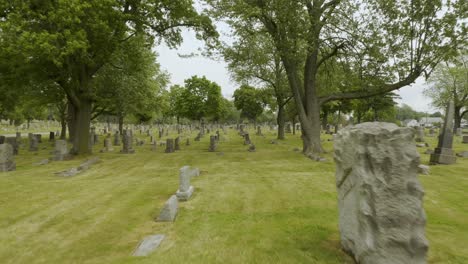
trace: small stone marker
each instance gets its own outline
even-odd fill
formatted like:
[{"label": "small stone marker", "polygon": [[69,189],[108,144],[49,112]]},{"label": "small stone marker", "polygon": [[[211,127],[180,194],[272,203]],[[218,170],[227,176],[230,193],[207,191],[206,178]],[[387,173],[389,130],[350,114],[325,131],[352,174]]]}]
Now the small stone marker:
[{"label": "small stone marker", "polygon": [[139,257],[142,256],[147,256],[160,246],[161,242],[164,240],[165,236],[161,234],[156,234],[158,235],[153,235],[145,237],[139,244],[135,250],[133,254],[133,256]]},{"label": "small stone marker", "polygon": [[50,132],[49,135],[49,141],[51,142],[55,140],[55,132]]},{"label": "small stone marker", "polygon": [[244,133],[244,145],[250,145],[251,143],[251,142],[250,138],[249,133]]},{"label": "small stone marker", "polygon": [[62,161],[69,158],[69,155],[68,148],[66,140],[57,140],[55,141],[54,160],[57,161]]},{"label": "small stone marker", "polygon": [[458,157],[467,158],[468,158],[468,151],[464,151],[462,152],[457,154]]},{"label": "small stone marker", "polygon": [[424,192],[418,180],[418,168],[420,157],[413,142],[414,134],[414,129],[408,128],[400,128],[394,124],[373,122],[360,124],[340,130],[335,139],[336,184],[338,192],[339,224],[342,248],[355,259],[357,263],[372,264],[407,263],[426,263],[428,244],[425,235],[426,218],[422,202]]},{"label": "small stone marker", "polygon": [[14,161],[14,153],[13,146],[7,143],[3,143],[5,144],[0,144],[0,172],[4,172],[17,170],[16,169],[16,164]]},{"label": "small stone marker", "polygon": [[256,147],[252,142],[249,146],[249,147],[248,151],[251,152],[256,152]]},{"label": "small stone marker", "polygon": [[430,167],[426,165],[421,164],[419,165],[418,166],[418,172],[419,174],[428,175],[430,174]]},{"label": "small stone marker", "polygon": [[155,220],[158,222],[174,222],[178,212],[178,200],[176,196],[177,195],[172,195],[166,202],[157,219]]},{"label": "small stone marker", "polygon": [[192,177],[193,173],[189,166],[185,166],[180,169],[179,174],[179,188],[177,192],[176,193],[177,198],[181,201],[185,201],[189,200],[192,195],[194,191],[194,187],[190,185],[190,181]]},{"label": "small stone marker", "polygon": [[5,142],[6,137],[5,136],[1,136],[0,134],[0,144],[4,144]]}]

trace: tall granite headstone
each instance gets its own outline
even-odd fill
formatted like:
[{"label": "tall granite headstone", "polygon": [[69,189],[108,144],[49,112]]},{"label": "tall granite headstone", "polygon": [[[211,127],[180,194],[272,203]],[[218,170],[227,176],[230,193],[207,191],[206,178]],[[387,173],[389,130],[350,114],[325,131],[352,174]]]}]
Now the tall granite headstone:
[{"label": "tall granite headstone", "polygon": [[123,131],[123,147],[121,151],[123,153],[127,154],[131,154],[135,153],[135,150],[133,148],[133,131],[128,129]]},{"label": "tall granite headstone", "polygon": [[175,151],[174,148],[174,139],[167,139],[166,142],[166,146],[165,153],[173,153]]},{"label": "tall granite headstone", "polygon": [[55,143],[54,156],[54,160],[58,161],[62,161],[67,159],[70,157],[66,140],[56,140]]},{"label": "tall granite headstone", "polygon": [[428,242],[425,237],[426,216],[423,207],[423,200],[424,192],[418,180],[418,166],[420,162],[420,156],[413,142],[415,130],[411,128],[400,128],[394,124],[388,123],[364,123],[341,130],[335,137],[336,184],[338,192],[339,226],[342,248],[355,259],[357,263],[368,264],[390,264],[396,263],[421,264],[426,263],[426,257],[428,249]]},{"label": "tall granite headstone", "polygon": [[4,172],[17,170],[16,169],[16,165],[14,161],[14,157],[13,148],[10,144],[6,143],[2,144],[0,144],[0,172]]},{"label": "tall granite headstone", "polygon": [[454,107],[454,102],[450,101],[449,105],[448,105],[442,132],[439,136],[438,146],[435,148],[434,152],[430,157],[430,164],[454,164],[456,161],[456,155],[452,149],[453,141],[453,135],[452,133],[453,129]]}]

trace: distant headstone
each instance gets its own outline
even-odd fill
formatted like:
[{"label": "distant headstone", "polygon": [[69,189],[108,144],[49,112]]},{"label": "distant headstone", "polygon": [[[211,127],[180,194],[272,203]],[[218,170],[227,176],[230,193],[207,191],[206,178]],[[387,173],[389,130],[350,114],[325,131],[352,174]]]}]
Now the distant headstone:
[{"label": "distant headstone", "polygon": [[55,140],[55,132],[50,132],[49,135],[49,141],[51,141],[51,142]]},{"label": "distant headstone", "polygon": [[21,136],[21,132],[16,132],[16,139],[19,145],[21,145],[22,137]]},{"label": "distant headstone", "polygon": [[459,157],[465,158],[468,158],[468,151],[464,151],[459,153],[456,155]]},{"label": "distant headstone", "polygon": [[42,143],[42,134],[35,134],[35,136],[37,139],[38,143]]},{"label": "distant headstone", "polygon": [[461,137],[463,133],[462,128],[457,128],[456,131],[456,136],[460,136]]},{"label": "distant headstone", "polygon": [[288,133],[292,133],[292,131],[291,124],[287,124],[286,127],[285,132]]},{"label": "distant headstone", "polygon": [[121,137],[119,131],[117,131],[114,136],[114,145],[116,146],[120,146],[121,144]]},{"label": "distant headstone", "polygon": [[394,124],[386,123],[364,123],[341,130],[335,138],[336,184],[338,192],[339,224],[342,248],[355,259],[357,263],[372,264],[405,263],[426,263],[426,257],[428,249],[428,243],[425,237],[425,228],[426,218],[423,207],[422,200],[424,192],[418,180],[418,166],[420,162],[420,157],[413,143],[414,130],[410,128],[400,128]]},{"label": "distant headstone", "polygon": [[133,256],[139,257],[142,256],[147,256],[153,252],[153,251],[159,247],[163,240],[164,240],[165,236],[160,234],[156,234],[158,235],[153,235],[145,237],[139,244],[138,246],[135,250],[133,254]]},{"label": "distant headstone", "polygon": [[454,106],[454,102],[450,100],[447,110],[446,114],[442,133],[439,136],[438,147],[434,149],[434,153],[430,157],[430,164],[452,164],[456,162],[456,157],[454,152],[452,149],[453,140],[453,136],[452,132],[453,126]]},{"label": "distant headstone", "polygon": [[462,141],[463,144],[468,144],[468,136],[463,136]]},{"label": "distant headstone", "polygon": [[160,129],[159,132],[158,137],[159,135],[159,139],[161,139],[163,135],[164,130],[162,129]]},{"label": "distant headstone", "polygon": [[251,152],[256,152],[256,147],[252,142],[249,146],[249,147],[248,151]]},{"label": "distant headstone", "polygon": [[29,151],[38,151],[38,143],[39,143],[37,135],[34,135],[30,134],[32,135],[29,142],[30,146],[29,147]]},{"label": "distant headstone", "polygon": [[250,145],[251,143],[251,142],[250,138],[249,133],[244,133],[244,145]]},{"label": "distant headstone", "polygon": [[16,137],[9,137],[5,139],[5,143],[6,143],[10,144],[13,148],[13,153],[14,155],[18,155],[19,153],[19,144]]},{"label": "distant headstone", "polygon": [[172,195],[166,202],[163,207],[163,208],[160,213],[156,220],[156,221],[161,222],[173,222],[175,219],[177,215],[178,211],[178,200],[176,196],[177,195]]},{"label": "distant headstone", "polygon": [[0,144],[4,144],[5,142],[6,137],[1,135],[0,136]]},{"label": "distant headstone", "polygon": [[201,135],[202,137],[201,133],[197,133],[199,134],[195,137],[194,141],[200,141]]},{"label": "distant headstone", "polygon": [[216,142],[216,137],[214,136],[210,136],[210,141],[209,152],[215,152],[216,150],[217,145]]},{"label": "distant headstone", "polygon": [[185,201],[189,200],[192,195],[194,191],[194,187],[190,185],[190,181],[193,174],[193,172],[189,166],[185,166],[180,169],[179,174],[179,188],[177,192],[176,191],[176,195],[179,201]]},{"label": "distant headstone", "polygon": [[135,150],[133,148],[133,132],[130,130],[124,130],[123,133],[123,150],[122,148],[121,152],[127,154],[131,154],[135,153]]},{"label": "distant headstone", "polygon": [[428,175],[430,174],[430,167],[426,165],[420,164],[418,167],[418,172],[419,174]]},{"label": "distant headstone", "polygon": [[16,170],[16,164],[14,160],[13,146],[7,143],[3,143],[5,144],[0,144],[0,172],[5,172],[12,171]]},{"label": "distant headstone", "polygon": [[190,140],[188,137],[186,140],[186,146],[190,146]]},{"label": "distant headstone", "polygon": [[165,153],[173,153],[175,151],[174,148],[174,139],[167,139],[166,142],[166,146]]},{"label": "distant headstone", "polygon": [[416,142],[425,142],[424,137],[424,127],[420,126],[416,128]]},{"label": "distant headstone", "polygon": [[109,137],[108,137],[104,139],[104,150],[103,148],[102,152],[110,152],[114,151],[111,138]]},{"label": "distant headstone", "polygon": [[69,153],[68,149],[67,142],[66,140],[56,140],[55,143],[54,156],[54,160],[57,161],[61,161],[65,160],[69,158]]},{"label": "distant headstone", "polygon": [[180,137],[176,137],[174,141],[174,150],[176,151],[180,150]]}]

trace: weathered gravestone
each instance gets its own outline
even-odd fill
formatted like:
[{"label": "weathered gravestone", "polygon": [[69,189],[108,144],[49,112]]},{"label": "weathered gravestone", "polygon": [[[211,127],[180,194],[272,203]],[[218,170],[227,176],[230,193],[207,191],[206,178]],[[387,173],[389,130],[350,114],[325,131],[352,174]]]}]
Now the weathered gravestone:
[{"label": "weathered gravestone", "polygon": [[188,137],[186,140],[186,146],[190,146],[190,140]]},{"label": "weathered gravestone", "polygon": [[5,144],[0,144],[0,172],[4,172],[17,170],[16,169],[16,164],[14,160],[13,146],[7,143],[3,143]]},{"label": "weathered gravestone", "polygon": [[194,172],[189,166],[185,166],[180,169],[179,174],[179,188],[177,192],[176,191],[176,195],[179,201],[185,201],[189,200],[192,195],[194,191],[194,187],[190,185],[190,179],[194,176]]},{"label": "weathered gravestone", "polygon": [[51,142],[55,140],[55,132],[50,132],[49,135],[49,141]]},{"label": "weathered gravestone", "polygon": [[173,222],[175,219],[177,215],[178,211],[178,201],[177,196],[173,195],[165,202],[164,206],[156,220],[156,221],[161,222]]},{"label": "weathered gravestone", "polygon": [[0,144],[4,144],[5,142],[6,137],[4,136],[0,136]]},{"label": "weathered gravestone", "polygon": [[215,152],[216,150],[217,145],[216,141],[216,137],[214,136],[210,136],[210,141],[209,152]]},{"label": "weathered gravestone", "polygon": [[456,136],[460,136],[461,137],[463,133],[462,128],[457,128],[456,131]]},{"label": "weathered gravestone", "polygon": [[123,150],[122,148],[121,152],[127,154],[131,154],[135,153],[135,150],[133,148],[133,132],[130,130],[124,130],[123,133]]},{"label": "weathered gravestone", "polygon": [[166,142],[166,146],[165,153],[173,153],[175,151],[174,148],[174,139],[167,139]]},{"label": "weathered gravestone", "polygon": [[67,159],[70,158],[70,157],[66,140],[56,140],[55,143],[54,156],[54,160],[57,161],[62,161]]},{"label": "weathered gravestone", "polygon": [[34,135],[36,138],[38,142],[38,143],[42,143],[42,134],[34,134]]},{"label": "weathered gravestone", "polygon": [[341,237],[341,244],[344,250],[353,257],[357,263],[369,264],[412,263],[426,263],[426,256],[428,249],[428,243],[425,237],[425,227],[426,219],[422,200],[424,192],[418,180],[418,168],[420,157],[413,143],[414,133],[413,128],[400,128],[394,124],[386,123],[364,123],[344,129],[335,136],[336,183],[338,192],[339,226]]},{"label": "weathered gravestone", "polygon": [[442,132],[439,136],[438,146],[435,148],[434,153],[430,157],[430,164],[452,164],[456,162],[456,157],[454,151],[452,150],[453,140],[453,136],[452,131],[453,127],[454,105],[453,101],[450,101],[446,114],[443,128]]},{"label": "weathered gravestone", "polygon": [[30,151],[38,151],[38,143],[39,143],[37,135],[32,135],[32,133],[30,138],[29,145],[30,143],[29,150]]},{"label": "weathered gravestone", "polygon": [[16,132],[16,140],[19,146],[20,145],[21,145],[22,140],[21,133],[22,132]]},{"label": "weathered gravestone", "polygon": [[110,152],[114,151],[111,138],[109,137],[108,137],[104,139],[104,146],[103,150],[100,151],[102,152]]},{"label": "weathered gravestone", "polygon": [[425,142],[424,137],[424,127],[420,126],[416,128],[416,142]]},{"label": "weathered gravestone", "polygon": [[158,235],[153,235],[145,237],[139,244],[133,253],[133,256],[139,257],[151,255],[150,254],[159,247],[163,240],[164,240],[165,236],[161,234],[156,234]]},{"label": "weathered gravestone", "polygon": [[10,144],[13,148],[13,153],[14,155],[18,155],[19,153],[19,144],[16,137],[9,137],[5,139],[5,143],[6,143]]}]

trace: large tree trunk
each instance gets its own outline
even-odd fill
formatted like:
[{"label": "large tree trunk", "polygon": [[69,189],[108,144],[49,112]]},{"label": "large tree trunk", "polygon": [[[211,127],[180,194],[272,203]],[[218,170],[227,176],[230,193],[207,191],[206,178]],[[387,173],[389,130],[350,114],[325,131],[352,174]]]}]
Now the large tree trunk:
[{"label": "large tree trunk", "polygon": [[91,119],[92,107],[92,101],[87,98],[80,98],[80,106],[77,112],[77,120],[75,129],[74,144],[73,151],[74,149],[74,154],[80,155],[83,154],[91,154],[92,150],[89,144],[89,136]]},{"label": "large tree trunk", "polygon": [[69,140],[70,142],[74,142],[75,136],[75,128],[77,124],[77,120],[76,118],[77,116],[76,111],[77,113],[76,108],[72,103],[73,102],[68,102],[67,111],[68,112],[67,117],[67,122],[69,134]]},{"label": "large tree trunk", "polygon": [[323,116],[321,121],[321,125],[322,129],[324,129],[325,130],[327,125],[328,119],[328,113],[329,115],[328,111],[323,111]]},{"label": "large tree trunk", "polygon": [[307,155],[317,155],[323,152],[323,148],[322,148],[320,135],[321,129],[320,130],[321,125],[320,118],[320,107],[317,103],[316,105],[310,105],[314,108],[309,111],[309,116],[300,117],[302,132],[303,133],[301,137],[303,141],[303,153]]},{"label": "large tree trunk", "polygon": [[453,133],[455,134],[457,129],[461,127],[461,122],[462,118],[461,113],[461,107],[455,107],[454,116],[454,124]]},{"label": "large tree trunk", "polygon": [[277,139],[282,140],[286,139],[285,138],[285,118],[284,105],[278,105],[278,109],[277,122],[278,126]]},{"label": "large tree trunk", "polygon": [[295,123],[296,125],[296,120],[295,115],[292,119],[292,123],[293,135],[296,135],[296,128]]}]

